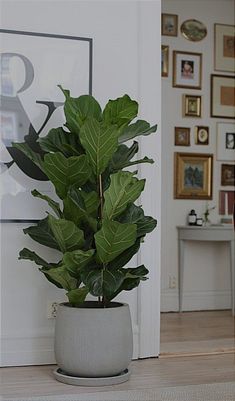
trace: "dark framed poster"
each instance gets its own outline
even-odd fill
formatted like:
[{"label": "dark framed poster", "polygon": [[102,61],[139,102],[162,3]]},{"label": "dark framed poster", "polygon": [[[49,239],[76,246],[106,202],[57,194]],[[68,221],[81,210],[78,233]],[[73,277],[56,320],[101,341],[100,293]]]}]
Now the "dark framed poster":
[{"label": "dark framed poster", "polygon": [[53,192],[52,188],[43,173],[19,151],[12,147],[12,142],[26,142],[35,152],[38,148],[37,138],[47,134],[50,129],[63,125],[65,120],[63,112],[64,95],[58,85],[69,90],[73,98],[85,94],[92,94],[92,39],[90,38],[31,32],[7,30],[0,29],[1,52],[0,57],[1,82],[0,89],[1,100],[0,121],[1,130],[0,141],[0,207],[2,220],[33,220],[43,217],[43,205],[38,199],[32,198],[31,191],[36,188],[46,194]]}]

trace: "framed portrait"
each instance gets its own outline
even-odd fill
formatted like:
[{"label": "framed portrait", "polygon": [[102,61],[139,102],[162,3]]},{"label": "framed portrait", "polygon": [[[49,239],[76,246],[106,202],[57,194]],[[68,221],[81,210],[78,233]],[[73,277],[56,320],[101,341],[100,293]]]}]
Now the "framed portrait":
[{"label": "framed portrait", "polygon": [[2,189],[0,196],[1,210],[1,220],[21,221],[41,219],[46,208],[39,199],[33,199],[31,192],[35,187],[41,192],[46,195],[54,194],[54,190],[45,174],[19,150],[12,146],[12,142],[26,142],[29,147],[40,155],[41,150],[37,142],[38,138],[46,135],[50,129],[63,125],[65,120],[63,109],[64,95],[58,86],[60,84],[64,89],[68,89],[73,97],[78,97],[83,94],[91,94],[92,88],[92,39],[88,38],[53,34],[18,31],[0,29],[1,51],[0,57],[1,73],[1,101],[0,120],[1,124],[0,155],[1,168],[0,173],[0,185]]},{"label": "framed portrait", "polygon": [[194,53],[178,51],[173,51],[173,87],[186,88],[201,89],[202,81],[202,53]]},{"label": "framed portrait", "polygon": [[169,46],[165,45],[162,45],[161,48],[161,76],[164,77],[168,77],[169,71]]},{"label": "framed portrait", "polygon": [[161,16],[161,34],[167,36],[177,36],[178,32],[178,15],[172,14],[163,13]]},{"label": "framed portrait", "polygon": [[217,160],[226,161],[234,161],[235,157],[235,123],[229,123],[223,122],[221,123],[217,123],[217,133],[216,156]]},{"label": "framed portrait", "polygon": [[221,167],[221,186],[235,186],[235,165],[229,164],[222,164]]},{"label": "framed portrait", "polygon": [[235,57],[235,25],[218,24],[214,24],[214,69],[220,71],[230,72],[234,73]]},{"label": "framed portrait", "polygon": [[235,119],[235,76],[221,75],[216,75],[212,74],[211,77],[211,117],[222,118]]},{"label": "framed portrait", "polygon": [[184,127],[175,127],[175,146],[190,146],[190,128]]},{"label": "framed portrait", "polygon": [[233,215],[234,211],[235,203],[235,191],[232,191],[222,190],[220,191],[219,192],[219,214],[222,215]]},{"label": "framed portrait", "polygon": [[175,155],[174,187],[174,199],[212,199],[213,165],[213,154],[183,153],[178,153],[178,151]]},{"label": "framed portrait", "polygon": [[207,126],[195,126],[194,130],[195,138],[195,144],[200,145],[208,145],[209,143],[209,127]]},{"label": "framed portrait", "polygon": [[201,96],[184,94],[183,97],[183,116],[186,117],[201,117],[201,107],[202,109],[201,102]]}]

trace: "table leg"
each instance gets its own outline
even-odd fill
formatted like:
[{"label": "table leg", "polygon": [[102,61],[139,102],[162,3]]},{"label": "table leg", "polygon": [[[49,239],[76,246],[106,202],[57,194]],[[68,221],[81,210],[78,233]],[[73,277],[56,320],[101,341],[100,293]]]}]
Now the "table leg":
[{"label": "table leg", "polygon": [[232,314],[234,317],[235,311],[235,274],[234,257],[234,240],[230,241],[230,258],[231,276],[231,289],[232,307]]},{"label": "table leg", "polygon": [[183,291],[183,286],[184,268],[184,242],[183,240],[179,240],[179,312],[182,312]]}]

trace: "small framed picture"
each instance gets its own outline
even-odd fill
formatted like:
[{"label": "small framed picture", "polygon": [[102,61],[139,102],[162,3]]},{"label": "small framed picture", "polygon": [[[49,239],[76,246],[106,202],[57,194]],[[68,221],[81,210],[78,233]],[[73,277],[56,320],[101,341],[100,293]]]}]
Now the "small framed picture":
[{"label": "small framed picture", "polygon": [[235,191],[227,191],[221,190],[223,191],[219,191],[219,214],[222,215],[233,215],[234,211],[235,203]]},{"label": "small framed picture", "polygon": [[163,45],[161,47],[161,76],[164,77],[168,77],[169,71],[169,46]]},{"label": "small framed picture", "polygon": [[183,153],[175,153],[175,163],[174,186],[174,199],[212,199],[213,165],[213,154]]},{"label": "small framed picture", "polygon": [[186,117],[201,117],[201,96],[193,95],[189,95],[185,94],[184,96],[183,94],[183,116]]},{"label": "small framed picture", "polygon": [[195,134],[195,144],[200,145],[208,145],[209,143],[209,127],[207,126],[196,126],[194,130]]},{"label": "small framed picture", "polygon": [[221,186],[235,186],[235,165],[229,164],[222,164],[221,167]]},{"label": "small framed picture", "polygon": [[235,93],[234,95],[235,87],[235,76],[221,75],[216,75],[212,74],[211,77],[211,117],[222,118],[235,119]]},{"label": "small framed picture", "polygon": [[162,15],[162,19],[161,30],[162,35],[169,36],[177,36],[178,32],[178,15],[172,14],[163,13]]},{"label": "small framed picture", "polygon": [[235,149],[235,123],[228,123],[224,122],[222,123],[217,123],[217,150],[216,148],[217,154],[217,160],[226,161],[234,161]]},{"label": "small framed picture", "polygon": [[190,128],[184,127],[175,127],[175,146],[190,146]]},{"label": "small framed picture", "polygon": [[177,51],[173,51],[173,87],[186,88],[201,89],[202,77],[202,53],[194,53]]},{"label": "small framed picture", "polygon": [[228,72],[234,72],[235,58],[235,26],[233,25],[218,24],[214,24],[214,42],[215,40],[214,47],[215,51],[214,56],[215,57],[214,62],[214,69],[216,70]]}]

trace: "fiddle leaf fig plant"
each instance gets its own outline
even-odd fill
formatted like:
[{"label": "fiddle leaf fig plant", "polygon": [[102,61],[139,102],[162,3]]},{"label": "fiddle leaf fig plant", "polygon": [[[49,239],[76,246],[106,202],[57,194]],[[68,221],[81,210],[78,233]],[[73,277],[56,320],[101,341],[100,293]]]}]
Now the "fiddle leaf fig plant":
[{"label": "fiddle leaf fig plant", "polygon": [[64,111],[66,121],[65,126],[51,129],[46,136],[38,139],[41,151],[37,153],[25,143],[14,143],[13,146],[26,155],[50,180],[59,199],[55,200],[41,193],[36,189],[31,192],[33,196],[47,202],[49,209],[47,216],[36,224],[24,229],[24,233],[29,235],[32,239],[45,246],[60,251],[61,259],[56,263],[47,262],[34,252],[26,248],[20,251],[19,259],[26,259],[34,262],[49,281],[58,287],[65,289],[71,306],[77,306],[84,302],[88,294],[98,297],[99,307],[105,307],[122,291],[128,291],[138,286],[141,280],[147,280],[148,269],[143,265],[136,267],[127,267],[128,263],[137,252],[145,236],[154,229],[157,223],[155,219],[145,215],[142,207],[135,204],[145,186],[145,179],[137,179],[136,172],[127,171],[127,167],[144,163],[154,163],[147,156],[142,159],[134,159],[138,152],[138,142],[134,141],[129,146],[124,143],[140,135],[148,135],[156,131],[157,127],[143,120],[132,122],[138,115],[138,103],[127,95],[108,102],[102,111],[98,102],[90,95],[84,95],[77,98],[71,97],[69,91],[60,87],[65,96]]}]

